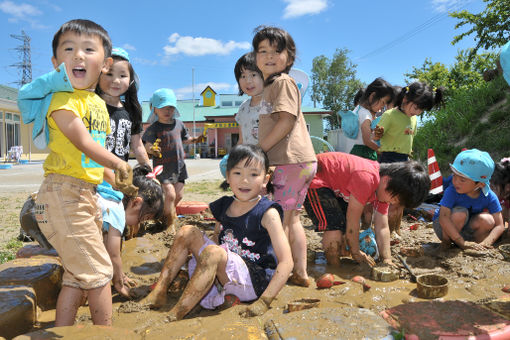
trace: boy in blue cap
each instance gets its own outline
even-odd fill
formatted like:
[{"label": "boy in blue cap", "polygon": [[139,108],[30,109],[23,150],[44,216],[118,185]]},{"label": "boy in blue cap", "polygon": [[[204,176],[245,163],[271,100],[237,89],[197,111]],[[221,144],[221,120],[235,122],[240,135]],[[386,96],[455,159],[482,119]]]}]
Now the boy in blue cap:
[{"label": "boy in blue cap", "polygon": [[165,196],[165,202],[164,213],[168,229],[171,231],[175,229],[174,223],[176,215],[175,210],[176,206],[182,198],[185,181],[188,177],[186,166],[184,161],[185,155],[183,144],[199,143],[203,141],[203,135],[191,139],[183,122],[174,116],[178,113],[176,96],[171,89],[163,88],[155,91],[150,99],[151,113],[152,118],[157,117],[157,121],[154,121],[145,132],[142,138],[148,154],[153,156],[153,168],[159,165],[163,165],[163,171],[156,177],[162,185]]},{"label": "boy in blue cap", "polygon": [[489,182],[494,170],[495,165],[489,154],[486,152],[475,149],[471,149],[460,152],[450,166],[453,173],[452,184],[446,189],[443,197],[440,202],[440,208],[435,212],[433,226],[437,236],[442,240],[442,247],[449,248],[452,242],[464,250],[466,249],[483,250],[490,247],[502,234],[504,230],[503,218],[501,212],[502,208],[496,195],[490,188]]}]

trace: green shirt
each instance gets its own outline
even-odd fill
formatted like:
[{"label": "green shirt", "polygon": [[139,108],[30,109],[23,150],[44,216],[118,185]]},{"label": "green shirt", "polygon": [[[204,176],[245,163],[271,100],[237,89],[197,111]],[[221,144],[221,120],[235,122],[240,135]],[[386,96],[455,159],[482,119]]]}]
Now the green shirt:
[{"label": "green shirt", "polygon": [[394,108],[384,112],[378,125],[379,126],[384,128],[384,133],[381,139],[381,145],[380,152],[395,152],[403,154],[411,155],[414,135],[416,134],[417,120],[417,116],[409,117],[402,112],[398,108]]}]

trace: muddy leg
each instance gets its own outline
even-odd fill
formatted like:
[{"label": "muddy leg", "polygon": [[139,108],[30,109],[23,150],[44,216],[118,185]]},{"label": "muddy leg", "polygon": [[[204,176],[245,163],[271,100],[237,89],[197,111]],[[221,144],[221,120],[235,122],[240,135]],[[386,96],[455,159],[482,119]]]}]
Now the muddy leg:
[{"label": "muddy leg", "polygon": [[202,232],[197,228],[190,225],[186,225],[181,228],[177,234],[173,244],[165,260],[162,270],[155,287],[151,293],[144,299],[140,302],[157,308],[167,304],[167,293],[170,283],[174,280],[180,269],[186,262],[189,252],[197,253],[204,242]]},{"label": "muddy leg", "polygon": [[322,241],[323,247],[328,264],[333,265],[340,265],[340,260],[341,250],[343,237],[341,231],[337,230],[331,231],[325,231],[323,237]]},{"label": "muddy leg", "polygon": [[300,212],[297,210],[288,210],[284,212],[284,220],[283,227],[288,237],[294,262],[293,274],[289,280],[294,284],[306,287],[310,284],[307,272],[307,248],[305,232],[300,220]]},{"label": "muddy leg", "polygon": [[388,222],[390,230],[391,235],[394,231],[395,232],[399,235],[401,235],[400,224],[401,226],[401,221],[403,216],[403,212],[404,208],[400,206],[396,205],[390,205],[389,211],[388,214]]},{"label": "muddy leg", "polygon": [[372,222],[373,212],[373,206],[372,204],[369,204],[365,205],[362,215],[362,229],[367,229],[371,226]]},{"label": "muddy leg", "polygon": [[210,245],[205,248],[197,260],[197,267],[177,304],[170,310],[168,317],[168,321],[180,320],[196,306],[209,290],[217,276],[221,283],[225,284],[228,280],[225,270],[227,259],[227,252],[222,248],[215,245]]}]

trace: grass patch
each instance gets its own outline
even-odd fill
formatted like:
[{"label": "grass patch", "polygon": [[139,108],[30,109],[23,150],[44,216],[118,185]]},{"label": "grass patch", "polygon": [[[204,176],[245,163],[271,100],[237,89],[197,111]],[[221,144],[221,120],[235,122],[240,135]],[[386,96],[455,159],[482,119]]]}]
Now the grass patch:
[{"label": "grass patch", "polygon": [[22,247],[23,247],[23,242],[20,241],[16,239],[12,239],[5,245],[4,249],[0,251],[0,264],[15,259],[16,252]]},{"label": "grass patch", "polygon": [[215,181],[200,181],[196,182],[186,183],[185,188],[185,192],[192,192],[196,194],[210,195],[214,195],[218,194],[223,195],[225,192],[220,189],[220,185],[224,180],[217,180]]}]

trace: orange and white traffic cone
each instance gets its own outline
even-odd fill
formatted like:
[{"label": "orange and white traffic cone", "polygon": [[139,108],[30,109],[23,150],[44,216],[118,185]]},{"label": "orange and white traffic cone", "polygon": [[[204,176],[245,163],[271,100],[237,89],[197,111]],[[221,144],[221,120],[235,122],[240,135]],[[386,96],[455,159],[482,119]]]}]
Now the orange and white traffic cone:
[{"label": "orange and white traffic cone", "polygon": [[427,159],[428,167],[428,171],[429,177],[431,181],[431,187],[429,193],[434,195],[443,193],[442,177],[433,149],[428,149],[428,161]]}]

